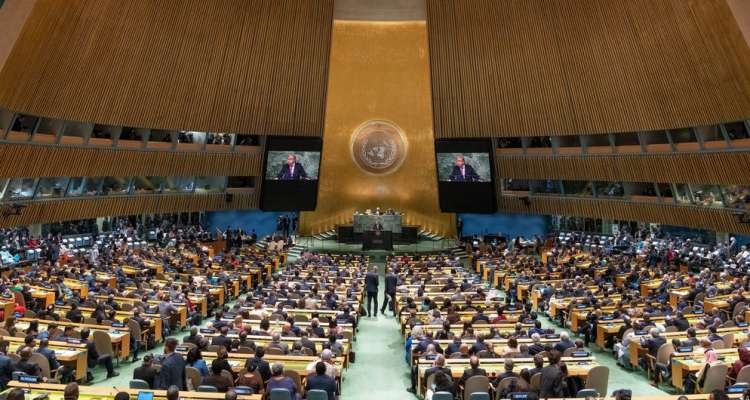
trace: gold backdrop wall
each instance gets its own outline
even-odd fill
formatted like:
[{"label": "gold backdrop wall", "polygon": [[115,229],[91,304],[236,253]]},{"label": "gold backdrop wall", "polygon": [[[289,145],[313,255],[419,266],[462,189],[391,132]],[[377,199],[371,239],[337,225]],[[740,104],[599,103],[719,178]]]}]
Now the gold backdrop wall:
[{"label": "gold backdrop wall", "polygon": [[[454,214],[441,213],[439,209],[435,161],[427,31],[425,22],[371,22],[335,21],[333,31],[318,201],[316,211],[301,213],[300,227],[302,234],[314,234],[332,229],[338,224],[350,223],[354,210],[381,207],[391,207],[405,213],[405,224],[418,225],[427,230],[444,235],[455,235]],[[409,144],[406,157],[399,169],[387,175],[374,175],[363,171],[354,163],[350,148],[350,137],[362,124],[371,120],[384,120],[399,126]]]}]

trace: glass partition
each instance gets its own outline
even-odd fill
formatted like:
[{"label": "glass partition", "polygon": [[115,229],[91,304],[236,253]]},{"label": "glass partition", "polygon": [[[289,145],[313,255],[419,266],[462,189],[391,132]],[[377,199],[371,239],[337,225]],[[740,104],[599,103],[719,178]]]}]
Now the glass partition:
[{"label": "glass partition", "polygon": [[36,182],[35,178],[15,178],[10,181],[4,195],[4,200],[13,200],[30,199],[34,194],[35,182]]},{"label": "glass partition", "polygon": [[69,179],[68,177],[51,177],[49,178],[40,178],[37,188],[35,198],[52,198],[64,196],[68,185]]}]

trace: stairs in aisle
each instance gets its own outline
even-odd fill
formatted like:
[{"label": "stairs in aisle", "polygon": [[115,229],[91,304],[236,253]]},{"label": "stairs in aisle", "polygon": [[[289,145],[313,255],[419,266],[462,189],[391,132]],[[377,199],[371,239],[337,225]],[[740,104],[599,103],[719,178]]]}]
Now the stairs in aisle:
[{"label": "stairs in aisle", "polygon": [[287,253],[287,257],[289,261],[293,261],[300,257],[301,255],[307,248],[306,246],[298,245],[300,244],[295,244]]},{"label": "stairs in aisle", "polygon": [[444,237],[438,234],[425,230],[420,230],[418,233],[419,237],[424,240],[439,241],[443,240],[445,238]]},{"label": "stairs in aisle", "polygon": [[336,231],[337,230],[333,229],[328,231],[314,235],[312,237],[318,240],[335,240],[336,238]]}]

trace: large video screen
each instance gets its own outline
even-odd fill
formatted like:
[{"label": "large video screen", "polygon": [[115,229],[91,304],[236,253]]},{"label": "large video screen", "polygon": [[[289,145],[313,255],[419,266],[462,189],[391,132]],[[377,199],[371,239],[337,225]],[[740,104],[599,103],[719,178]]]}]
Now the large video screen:
[{"label": "large video screen", "polygon": [[287,150],[275,151],[268,151],[267,156],[265,179],[270,180],[281,180],[285,181],[296,180],[317,180],[318,178],[320,159],[321,155],[319,151],[305,151]]},{"label": "large video screen", "polygon": [[444,182],[463,182],[467,183],[474,182],[490,182],[492,178],[489,155],[488,153],[437,153],[438,179]]},{"label": "large video screen", "polygon": [[445,212],[492,213],[496,211],[496,204],[491,140],[486,139],[467,139],[463,140],[437,140],[435,145],[438,176],[438,185],[441,210]]},{"label": "large video screen", "polygon": [[318,182],[322,145],[322,141],[318,138],[269,137],[266,148],[262,193],[260,206],[262,210],[271,211],[309,211],[315,209],[317,201]]}]

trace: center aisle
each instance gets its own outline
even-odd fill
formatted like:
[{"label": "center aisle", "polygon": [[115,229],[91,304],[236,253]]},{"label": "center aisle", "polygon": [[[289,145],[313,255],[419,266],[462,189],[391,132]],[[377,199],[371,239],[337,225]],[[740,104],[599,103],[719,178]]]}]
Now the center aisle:
[{"label": "center aisle", "polygon": [[[342,386],[342,398],[349,400],[371,400],[376,393],[378,398],[390,400],[415,400],[414,396],[405,390],[410,386],[410,378],[409,369],[404,360],[403,343],[397,323],[391,312],[387,311],[388,317],[384,316],[379,313],[377,318],[362,317],[359,321],[359,329],[357,333],[357,341],[354,348],[356,352],[356,362],[345,371],[345,376]],[[382,306],[384,282],[382,267],[380,264],[380,279],[378,300]]]}]

